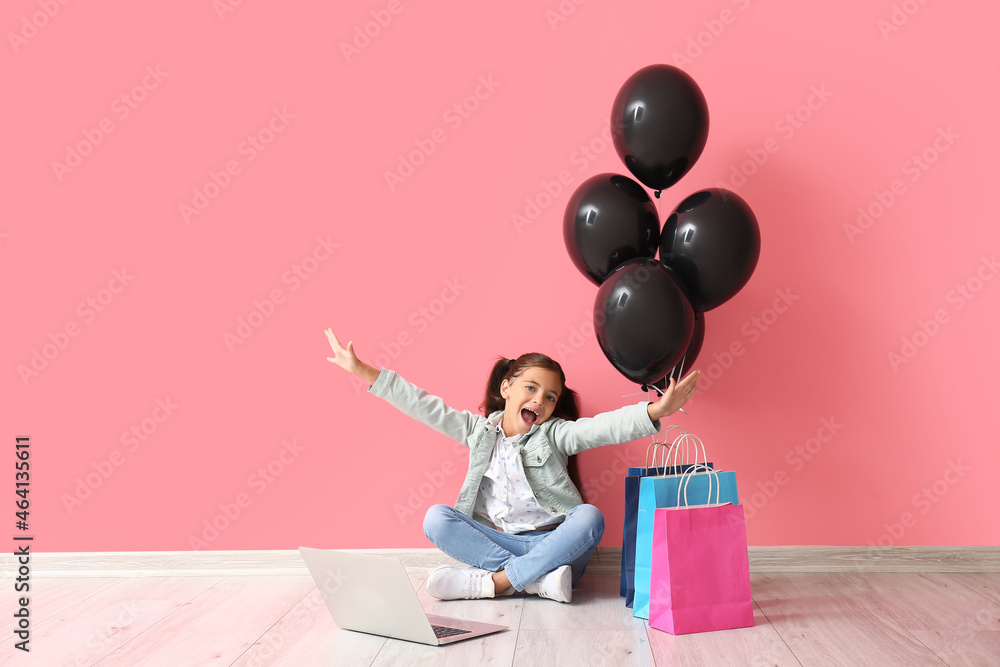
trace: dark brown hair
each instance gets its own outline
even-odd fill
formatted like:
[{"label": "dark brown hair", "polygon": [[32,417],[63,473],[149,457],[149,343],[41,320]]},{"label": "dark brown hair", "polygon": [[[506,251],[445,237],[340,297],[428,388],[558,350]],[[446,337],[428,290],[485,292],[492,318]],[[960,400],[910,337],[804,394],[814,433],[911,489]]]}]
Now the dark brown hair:
[{"label": "dark brown hair", "polygon": [[[579,400],[577,393],[566,386],[565,375],[559,363],[544,354],[538,353],[527,353],[515,359],[499,358],[491,370],[487,384],[483,402],[480,407],[485,417],[505,408],[506,400],[501,395],[500,390],[503,380],[510,382],[531,367],[537,367],[558,373],[560,379],[561,389],[552,417],[572,421],[576,420],[580,417]],[[582,485],[580,480],[576,455],[568,457],[567,472],[572,482],[582,494]]]},{"label": "dark brown hair", "polygon": [[480,406],[485,417],[505,408],[506,402],[500,392],[502,382],[506,380],[510,383],[530,367],[536,367],[555,372],[560,376],[561,390],[552,417],[573,421],[579,418],[579,400],[576,392],[566,386],[565,375],[559,363],[542,353],[527,353],[515,359],[508,359],[500,357],[492,369],[487,384],[483,402]]}]

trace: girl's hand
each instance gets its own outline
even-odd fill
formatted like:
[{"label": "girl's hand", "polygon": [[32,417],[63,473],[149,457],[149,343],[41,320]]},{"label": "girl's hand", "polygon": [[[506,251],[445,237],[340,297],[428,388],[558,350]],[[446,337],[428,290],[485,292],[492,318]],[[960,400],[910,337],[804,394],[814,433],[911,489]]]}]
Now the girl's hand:
[{"label": "girl's hand", "polygon": [[379,375],[379,371],[371,366],[359,360],[354,351],[353,346],[353,341],[349,341],[346,348],[342,345],[333,332],[332,328],[325,331],[334,353],[334,357],[327,357],[328,361],[336,364],[349,372],[357,374],[367,381],[369,385],[373,384]]},{"label": "girl's hand", "polygon": [[693,394],[696,389],[696,381],[701,371],[694,371],[678,382],[672,377],[669,385],[661,397],[654,403],[650,403],[646,409],[652,422],[672,414],[681,408]]}]

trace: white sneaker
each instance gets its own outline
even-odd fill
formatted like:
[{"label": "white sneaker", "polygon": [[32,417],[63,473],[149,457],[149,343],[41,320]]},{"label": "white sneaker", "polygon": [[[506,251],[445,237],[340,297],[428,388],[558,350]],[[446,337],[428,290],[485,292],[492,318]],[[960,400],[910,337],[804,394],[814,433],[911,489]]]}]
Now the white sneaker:
[{"label": "white sneaker", "polygon": [[572,596],[572,573],[570,565],[564,565],[544,575],[525,587],[525,592],[561,602],[570,603]]},{"label": "white sneaker", "polygon": [[495,596],[494,585],[492,578],[492,572],[476,568],[460,568],[450,565],[441,565],[430,574],[427,581],[428,592],[434,597],[445,600],[491,598]]}]

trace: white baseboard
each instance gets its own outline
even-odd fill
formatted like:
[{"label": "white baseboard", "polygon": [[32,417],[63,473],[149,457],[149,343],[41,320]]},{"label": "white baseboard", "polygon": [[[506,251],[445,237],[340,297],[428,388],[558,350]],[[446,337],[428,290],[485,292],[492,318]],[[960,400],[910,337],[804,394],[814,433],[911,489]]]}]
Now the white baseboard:
[{"label": "white baseboard", "polygon": [[[267,550],[263,551],[204,551],[32,553],[30,563],[30,575],[40,577],[283,576],[309,576],[297,550]],[[834,547],[828,546],[783,546],[779,547],[749,547],[750,572],[1000,572],[1000,547],[990,546]],[[419,549],[352,549],[374,554],[390,555],[400,559],[411,574],[423,574],[439,564],[456,562],[433,548]],[[618,573],[620,568],[621,547],[600,547],[591,558],[587,571],[597,573]],[[17,576],[17,564],[11,554],[0,557],[3,579],[12,580]]]}]

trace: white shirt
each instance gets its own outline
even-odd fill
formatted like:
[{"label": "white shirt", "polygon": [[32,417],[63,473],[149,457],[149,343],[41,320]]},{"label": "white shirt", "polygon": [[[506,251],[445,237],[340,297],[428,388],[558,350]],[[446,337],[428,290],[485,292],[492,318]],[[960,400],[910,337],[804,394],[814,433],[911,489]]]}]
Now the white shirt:
[{"label": "white shirt", "polygon": [[520,454],[514,444],[519,435],[507,437],[503,434],[502,428],[497,425],[497,441],[492,454],[490,464],[481,482],[475,505],[475,511],[489,518],[506,533],[516,533],[534,530],[541,526],[554,523],[555,517],[539,504],[525,477]]}]

